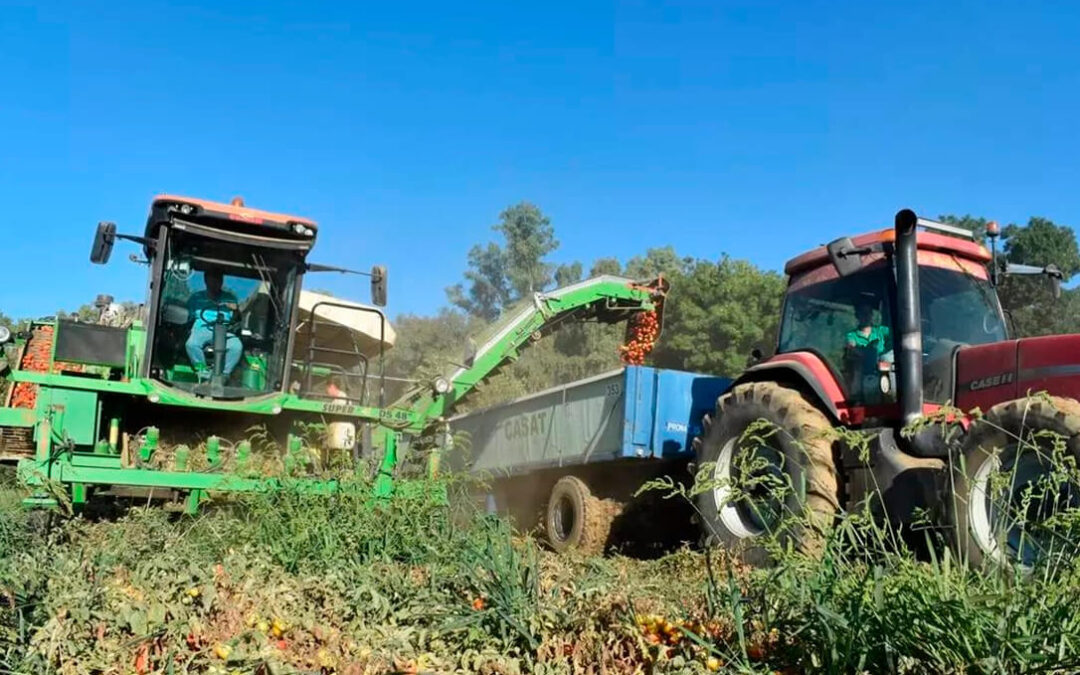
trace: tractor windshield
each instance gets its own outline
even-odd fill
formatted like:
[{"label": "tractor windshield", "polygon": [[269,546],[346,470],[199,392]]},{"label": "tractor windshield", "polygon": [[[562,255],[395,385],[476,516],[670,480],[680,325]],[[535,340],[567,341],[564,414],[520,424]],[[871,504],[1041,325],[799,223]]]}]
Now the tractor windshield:
[{"label": "tractor windshield", "polygon": [[[850,402],[858,404],[874,404],[895,401],[895,381],[888,374],[893,368],[892,315],[893,281],[891,268],[881,263],[852,275],[793,288],[787,295],[779,337],[779,352],[810,351],[822,358],[838,376]],[[944,403],[952,398],[953,356],[958,347],[1006,340],[1006,329],[995,293],[990,282],[960,270],[920,264],[920,306],[922,326],[924,396],[927,402]]]},{"label": "tractor windshield", "polygon": [[173,230],[163,252],[160,300],[155,320],[151,368],[152,376],[198,395],[225,398],[244,398],[281,390],[284,379],[294,290],[301,257],[294,251],[265,248]]},{"label": "tractor windshield", "polygon": [[810,351],[821,357],[840,378],[851,402],[873,403],[891,400],[891,390],[882,392],[879,363],[892,362],[891,271],[884,263],[852,275],[816,283],[789,291],[785,304],[779,338],[779,352]]},{"label": "tractor windshield", "polygon": [[996,295],[989,281],[975,277],[963,271],[920,265],[920,309],[922,320],[924,360],[924,396],[928,402],[944,403],[952,397],[953,367],[953,355],[956,349],[963,346],[1002,341],[1006,339],[1006,329]]}]

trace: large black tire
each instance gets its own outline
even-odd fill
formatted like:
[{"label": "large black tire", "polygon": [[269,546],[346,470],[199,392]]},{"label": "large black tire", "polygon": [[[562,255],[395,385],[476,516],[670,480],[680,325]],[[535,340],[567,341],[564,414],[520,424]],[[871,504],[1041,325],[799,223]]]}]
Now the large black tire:
[{"label": "large black tire", "polygon": [[[973,566],[992,564],[1017,564],[1028,566],[1048,553],[1078,554],[1074,547],[1040,530],[1041,521],[1064,508],[1080,508],[1080,487],[1075,467],[1080,464],[1080,404],[1076,400],[1056,397],[1032,397],[997,404],[972,425],[962,442],[963,457],[952,465],[951,494],[946,499],[955,550],[959,556]],[[1029,484],[1049,475],[1056,468],[1066,480],[1056,485],[1051,499],[1039,499],[1022,516],[1014,510]],[[1059,445],[1059,455],[1054,458],[1055,439]],[[1069,461],[1078,463],[1068,468]]]},{"label": "large black tire", "polygon": [[545,515],[545,532],[549,545],[557,552],[562,553],[573,549],[589,554],[601,554],[606,547],[616,513],[613,502],[594,497],[585,482],[574,476],[564,476],[555,483],[549,498]]},{"label": "large black tire", "polygon": [[[766,564],[769,560],[764,535],[772,535],[808,555],[819,556],[823,550],[825,539],[839,512],[839,480],[833,449],[835,434],[829,419],[797,391],[771,382],[741,384],[718,399],[714,418],[705,419],[705,433],[698,446],[699,462],[714,469],[710,476],[715,485],[697,498],[706,544],[719,544],[740,555],[750,564]],[[738,468],[753,457],[764,459],[774,478],[788,486],[786,493],[778,495],[775,490],[747,490],[751,495],[737,499],[741,473]],[[746,433],[753,424],[756,431]]]}]

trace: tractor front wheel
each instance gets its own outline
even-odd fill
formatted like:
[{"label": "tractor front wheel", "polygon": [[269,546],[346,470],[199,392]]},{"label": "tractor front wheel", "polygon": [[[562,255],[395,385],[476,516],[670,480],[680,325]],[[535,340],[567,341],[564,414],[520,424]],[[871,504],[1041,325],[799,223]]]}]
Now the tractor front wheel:
[{"label": "tractor front wheel", "polygon": [[714,417],[705,419],[705,432],[698,446],[699,462],[711,468],[710,483],[697,499],[706,541],[740,552],[747,562],[764,565],[770,557],[764,544],[769,535],[785,545],[790,543],[805,554],[816,556],[822,552],[825,538],[839,511],[838,476],[833,453],[834,432],[828,419],[797,390],[766,382],[741,384],[718,399]]},{"label": "tractor front wheel", "polygon": [[964,439],[962,459],[954,464],[952,472],[952,496],[946,499],[957,553],[971,565],[978,566],[988,563],[1029,565],[1053,555],[1075,556],[1077,552],[1069,537],[1056,529],[1055,516],[1080,508],[1080,477],[1077,473],[1080,462],[1080,404],[1076,400],[1049,396],[1016,400],[996,405],[975,422]]}]

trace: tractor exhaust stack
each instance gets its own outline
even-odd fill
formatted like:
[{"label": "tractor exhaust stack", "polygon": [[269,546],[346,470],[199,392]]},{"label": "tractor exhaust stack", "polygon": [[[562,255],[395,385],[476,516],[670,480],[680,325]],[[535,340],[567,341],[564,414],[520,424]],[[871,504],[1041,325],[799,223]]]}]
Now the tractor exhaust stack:
[{"label": "tractor exhaust stack", "polygon": [[922,332],[919,299],[919,278],[916,235],[918,219],[913,211],[904,208],[895,215],[895,241],[897,300],[897,338],[895,342],[899,399],[904,425],[910,424],[922,415],[923,402],[922,351]]}]

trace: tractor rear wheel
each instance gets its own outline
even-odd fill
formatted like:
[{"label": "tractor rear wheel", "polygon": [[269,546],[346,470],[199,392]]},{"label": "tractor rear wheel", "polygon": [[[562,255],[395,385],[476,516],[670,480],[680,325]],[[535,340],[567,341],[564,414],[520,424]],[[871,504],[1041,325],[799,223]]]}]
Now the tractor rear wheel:
[{"label": "tractor rear wheel", "polygon": [[617,511],[615,502],[594,497],[583,479],[573,476],[564,476],[555,483],[548,501],[545,517],[545,532],[550,546],[559,553],[574,549],[591,554],[603,554]]},{"label": "tractor rear wheel", "polygon": [[1076,555],[1075,545],[1069,545],[1047,521],[1065,510],[1080,508],[1080,484],[1076,469],[1080,462],[1080,404],[1076,400],[1057,397],[1032,397],[998,404],[973,424],[963,441],[963,458],[952,467],[952,497],[946,499],[957,553],[971,565],[978,566],[988,563],[1029,565],[1054,554]]},{"label": "tractor rear wheel", "polygon": [[764,545],[766,535],[776,536],[782,544],[790,543],[805,554],[816,556],[822,553],[826,536],[839,511],[839,480],[833,452],[834,432],[828,418],[797,391],[771,382],[741,384],[718,399],[714,417],[705,419],[705,431],[698,448],[699,462],[711,467],[710,487],[697,498],[706,540],[740,552],[747,563],[764,564],[770,559]]}]

